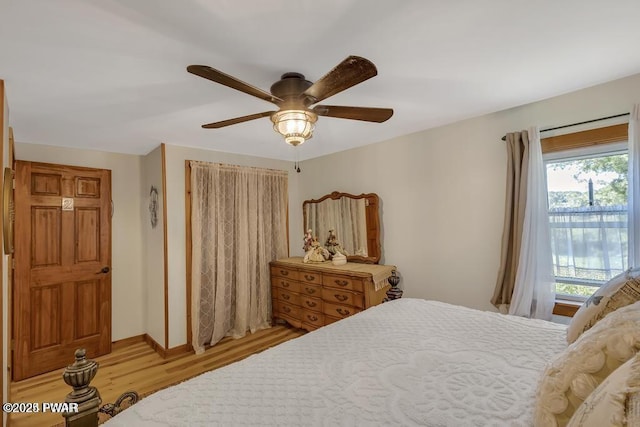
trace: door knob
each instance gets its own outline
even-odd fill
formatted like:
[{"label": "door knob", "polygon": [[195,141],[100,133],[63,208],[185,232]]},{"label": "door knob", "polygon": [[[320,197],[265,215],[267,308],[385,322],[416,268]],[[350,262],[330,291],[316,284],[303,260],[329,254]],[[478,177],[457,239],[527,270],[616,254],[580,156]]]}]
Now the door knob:
[{"label": "door knob", "polygon": [[98,272],[95,274],[105,274],[110,272],[110,268],[107,266],[104,267]]}]

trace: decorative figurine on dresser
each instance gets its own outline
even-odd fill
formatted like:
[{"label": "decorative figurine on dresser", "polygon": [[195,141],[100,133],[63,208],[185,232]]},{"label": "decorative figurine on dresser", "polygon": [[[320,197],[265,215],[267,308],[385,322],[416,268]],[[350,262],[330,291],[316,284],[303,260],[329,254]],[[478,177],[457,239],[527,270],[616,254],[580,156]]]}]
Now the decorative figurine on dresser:
[{"label": "decorative figurine on dresser", "polygon": [[334,229],[329,229],[329,235],[325,244],[325,246],[329,253],[332,258],[338,254],[346,256],[350,254],[344,249],[342,247],[338,241]]},{"label": "decorative figurine on dresser", "polygon": [[327,249],[322,247],[315,236],[310,238],[312,230],[309,229],[305,235],[304,239],[305,243],[303,249],[306,252],[303,261],[304,263],[311,262],[324,262],[330,258],[330,254]]},{"label": "decorative figurine on dresser", "polygon": [[[316,200],[308,200],[303,203],[304,225],[304,257],[294,257],[275,260],[270,263],[272,294],[273,320],[285,321],[295,327],[310,330],[332,323],[383,302],[390,287],[389,280],[396,269],[393,265],[378,265],[381,253],[379,231],[378,196],[372,193],[357,196],[335,192]],[[323,248],[318,242],[317,235],[328,237]],[[350,237],[339,244],[337,236]]]}]

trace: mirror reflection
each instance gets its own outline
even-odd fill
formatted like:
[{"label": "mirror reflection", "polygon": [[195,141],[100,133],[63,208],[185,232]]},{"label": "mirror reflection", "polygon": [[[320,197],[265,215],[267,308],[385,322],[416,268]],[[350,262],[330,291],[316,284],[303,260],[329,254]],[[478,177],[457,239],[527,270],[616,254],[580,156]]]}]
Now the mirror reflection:
[{"label": "mirror reflection", "polygon": [[317,237],[319,243],[328,249],[335,247],[346,256],[360,256],[369,257],[367,247],[366,213],[366,203],[364,198],[356,199],[341,196],[338,200],[329,198],[317,203],[311,203],[305,204],[304,212],[305,216],[305,230],[310,230],[313,235]]},{"label": "mirror reflection", "polygon": [[315,200],[306,200],[303,204],[303,221],[305,237],[305,242],[309,235],[307,230],[311,230],[312,237],[316,237],[319,245],[331,254],[335,251],[345,254],[349,262],[378,263],[381,257],[382,250],[380,241],[379,197],[374,193],[355,195],[345,193],[333,192]]}]

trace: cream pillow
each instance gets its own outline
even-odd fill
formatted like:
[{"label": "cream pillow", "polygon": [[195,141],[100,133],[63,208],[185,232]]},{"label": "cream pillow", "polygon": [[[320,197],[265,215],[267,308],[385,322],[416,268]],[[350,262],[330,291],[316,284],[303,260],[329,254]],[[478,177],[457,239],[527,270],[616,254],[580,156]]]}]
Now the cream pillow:
[{"label": "cream pillow", "polygon": [[640,418],[632,419],[638,415],[640,399],[640,354],[638,354],[611,373],[579,407],[569,422],[568,427],[600,427],[609,426],[616,427],[639,426]]},{"label": "cream pillow", "polygon": [[631,269],[613,278],[597,290],[577,311],[569,324],[567,331],[567,342],[571,344],[585,331],[592,327],[597,321],[601,319],[609,313],[619,308],[633,303],[640,300],[640,268]]},{"label": "cream pillow", "polygon": [[640,350],[640,302],[636,302],[611,313],[597,323],[547,365],[538,385],[535,420],[535,425],[544,427],[565,426],[580,405],[611,372],[631,358]]}]

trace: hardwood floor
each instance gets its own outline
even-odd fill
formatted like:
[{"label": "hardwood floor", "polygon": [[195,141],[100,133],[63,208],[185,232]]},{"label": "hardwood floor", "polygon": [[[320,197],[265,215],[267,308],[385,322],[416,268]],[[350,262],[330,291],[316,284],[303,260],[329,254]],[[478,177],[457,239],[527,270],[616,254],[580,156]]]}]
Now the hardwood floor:
[{"label": "hardwood floor", "polygon": [[[184,354],[163,359],[148,345],[142,341],[124,346],[115,345],[111,354],[94,359],[101,365],[91,385],[97,387],[104,403],[114,402],[123,392],[130,390],[138,392],[141,397],[210,370],[224,366],[271,347],[304,334],[305,331],[285,326],[277,326],[237,339],[225,338],[202,355]],[[10,402],[63,402],[65,397],[71,390],[62,379],[62,369],[10,384]],[[41,427],[62,425],[63,419],[60,414],[40,413],[38,414],[11,414],[8,425],[13,427],[36,426]],[[73,354],[69,354],[69,364],[73,363]]]}]

